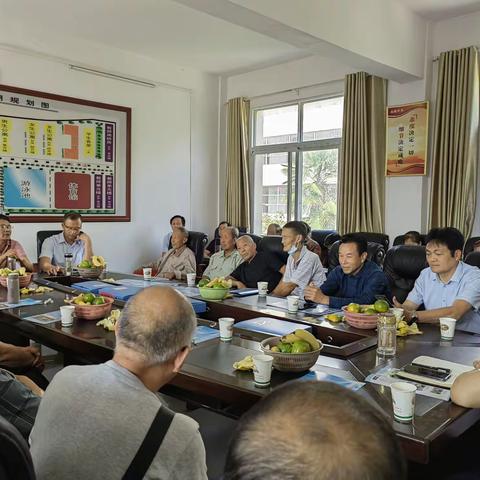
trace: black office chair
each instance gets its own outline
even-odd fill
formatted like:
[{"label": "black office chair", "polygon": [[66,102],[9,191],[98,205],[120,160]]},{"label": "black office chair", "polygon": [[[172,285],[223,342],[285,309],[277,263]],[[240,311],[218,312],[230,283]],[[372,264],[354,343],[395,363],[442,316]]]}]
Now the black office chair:
[{"label": "black office chair", "polygon": [[464,247],[463,256],[465,258],[467,257],[469,253],[473,252],[474,246],[474,244],[478,241],[480,241],[480,237],[478,236],[476,237],[470,237],[466,242]]},{"label": "black office chair", "polygon": [[[383,245],[373,242],[368,242],[367,247],[367,258],[375,263],[381,267],[382,267],[385,256],[385,249]],[[329,250],[329,270],[333,270],[337,266],[339,265],[339,251],[340,241],[336,241]]]},{"label": "black office chair", "polygon": [[258,251],[267,252],[274,256],[279,258],[283,264],[286,264],[288,258],[288,254],[283,251],[282,238],[281,236],[263,236],[260,241],[258,245]]},{"label": "black office chair", "polygon": [[471,251],[466,257],[464,261],[468,264],[473,266],[480,267],[480,252],[476,251],[478,252]]},{"label": "black office chair", "polygon": [[208,239],[207,235],[201,232],[189,231],[189,235],[187,243],[187,247],[191,249],[195,255],[196,263],[197,265],[201,264],[204,256],[204,251],[206,247]]},{"label": "black office chair", "polygon": [[391,248],[387,252],[384,264],[384,272],[387,277],[392,294],[402,304],[407,297],[409,292],[413,289],[415,282],[422,270],[428,266],[426,259],[425,246],[411,246],[399,245]]},{"label": "black office chair", "polygon": [[364,237],[367,241],[368,242],[372,242],[377,243],[384,246],[385,253],[388,249],[390,244],[390,240],[388,235],[382,233],[370,232],[353,232]]},{"label": "black office chair", "polygon": [[336,234],[338,233],[334,230],[313,230],[312,229],[311,234],[312,239],[316,241],[319,245],[323,247],[325,245],[325,241],[328,236],[332,234]]},{"label": "black office chair", "polygon": [[[404,245],[405,237],[405,235],[400,235],[394,238],[393,246]],[[426,234],[420,234],[421,245],[425,245]]]},{"label": "black office chair", "polygon": [[337,241],[340,240],[341,236],[336,232],[332,232],[326,236],[324,240],[324,244],[327,249],[330,249],[333,244]]},{"label": "black office chair", "polygon": [[62,230],[46,230],[42,231],[38,231],[37,234],[37,259],[39,259],[43,242],[49,237],[57,234],[62,232]]},{"label": "black office chair", "polygon": [[32,460],[27,443],[17,429],[4,418],[0,416],[0,480],[35,480],[35,475]]}]

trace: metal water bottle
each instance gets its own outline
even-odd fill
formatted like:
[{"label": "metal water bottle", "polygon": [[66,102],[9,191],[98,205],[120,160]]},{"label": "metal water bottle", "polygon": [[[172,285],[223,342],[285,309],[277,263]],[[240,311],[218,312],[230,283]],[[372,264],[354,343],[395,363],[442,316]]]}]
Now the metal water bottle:
[{"label": "metal water bottle", "polygon": [[16,270],[17,263],[17,259],[14,257],[8,257],[7,260],[7,268],[13,271],[14,270]]},{"label": "metal water bottle", "polygon": [[18,273],[10,273],[7,278],[7,303],[11,304],[15,304],[19,303],[20,299],[19,277]]},{"label": "metal water bottle", "polygon": [[64,257],[65,271],[65,275],[67,276],[71,276],[73,271],[73,255],[70,253],[65,253]]}]

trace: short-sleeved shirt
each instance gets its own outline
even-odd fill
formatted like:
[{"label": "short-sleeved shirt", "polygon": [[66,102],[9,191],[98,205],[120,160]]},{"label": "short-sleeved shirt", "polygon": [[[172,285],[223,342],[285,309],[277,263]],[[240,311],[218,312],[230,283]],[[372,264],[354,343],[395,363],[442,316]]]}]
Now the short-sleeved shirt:
[{"label": "short-sleeved shirt", "polygon": [[264,281],[268,282],[268,290],[271,291],[275,288],[283,276],[279,271],[283,264],[283,262],[278,258],[266,252],[257,252],[251,261],[246,261],[241,264],[231,273],[231,277],[241,282],[250,288],[256,288],[259,281]]},{"label": "short-sleeved shirt", "polygon": [[[10,249],[14,251],[15,252],[15,256],[19,259],[23,259],[27,256],[25,251],[21,244],[18,241],[14,240],[10,240],[10,241],[5,248],[5,252],[6,251]],[[0,264],[0,268],[3,268],[7,266],[7,262],[8,260],[6,257]]]},{"label": "short-sleeved shirt", "polygon": [[0,368],[0,415],[6,419],[18,429],[24,438],[28,439],[35,420],[36,414],[40,404],[40,398],[36,395],[22,383],[16,379],[14,374]]},{"label": "short-sleeved shirt", "polygon": [[446,283],[442,282],[436,273],[433,272],[430,267],[424,269],[416,281],[413,289],[409,294],[407,299],[417,305],[423,304],[426,310],[449,307],[453,304],[455,300],[463,300],[472,305],[472,309],[465,314],[457,323],[456,329],[474,333],[480,333],[480,268],[468,265],[463,262],[459,262],[454,274],[450,280]]},{"label": "short-sleeved shirt", "polygon": [[[166,408],[159,396],[145,386],[137,376],[113,360],[99,365],[81,366],[68,366],[55,375],[44,395],[30,436],[32,457],[37,480],[87,479],[92,480],[117,480],[122,478],[135,455],[160,408]],[[197,424],[193,419],[181,414],[176,414],[144,478],[148,480],[203,480],[207,480],[205,450]]]},{"label": "short-sleeved shirt", "polygon": [[52,265],[63,266],[65,265],[65,254],[67,253],[72,254],[72,259],[73,265],[78,265],[83,259],[85,250],[85,246],[83,240],[77,239],[72,245],[66,242],[63,232],[49,237],[43,241],[40,257],[47,257],[51,259]]},{"label": "short-sleeved shirt", "polygon": [[222,250],[212,255],[209,261],[208,266],[204,272],[204,276],[211,278],[220,277],[226,277],[230,275],[242,262],[243,264],[243,259],[236,248],[229,254],[231,255],[226,256],[224,251]]},{"label": "short-sleeved shirt", "polygon": [[301,251],[298,261],[295,262],[293,255],[289,255],[284,276],[283,281],[287,283],[294,283],[298,286],[292,291],[292,295],[297,295],[302,298],[304,289],[312,282],[319,288],[324,283],[326,276],[322,265],[318,255],[308,250],[306,246],[304,246]]}]

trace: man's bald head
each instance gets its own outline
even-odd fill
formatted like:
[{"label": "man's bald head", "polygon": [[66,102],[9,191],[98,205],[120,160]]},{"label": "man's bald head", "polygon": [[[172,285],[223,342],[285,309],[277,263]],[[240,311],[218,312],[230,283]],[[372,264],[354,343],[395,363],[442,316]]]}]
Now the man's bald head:
[{"label": "man's bald head", "polygon": [[258,403],[240,419],[228,452],[224,476],[224,480],[272,480],[277,478],[326,480],[335,479],[362,480],[403,480],[407,477],[405,463],[393,430],[382,415],[364,399],[357,394],[329,382],[287,382]]},{"label": "man's bald head", "polygon": [[156,286],[145,289],[130,299],[126,305],[118,321],[116,336],[117,345],[134,351],[144,357],[146,364],[151,365],[165,362],[173,358],[182,348],[190,346],[194,330],[196,326],[196,317],[190,302],[181,294],[169,287]]}]

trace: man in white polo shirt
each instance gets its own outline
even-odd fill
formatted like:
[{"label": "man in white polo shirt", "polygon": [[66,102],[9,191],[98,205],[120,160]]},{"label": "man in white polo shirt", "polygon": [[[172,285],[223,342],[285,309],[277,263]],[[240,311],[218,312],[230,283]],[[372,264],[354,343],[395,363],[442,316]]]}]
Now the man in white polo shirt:
[{"label": "man in white polo shirt", "polygon": [[306,286],[312,283],[317,287],[321,286],[326,278],[319,256],[308,250],[305,244],[307,236],[307,229],[304,222],[296,221],[291,221],[284,225],[282,229],[282,242],[284,251],[289,254],[284,275],[282,279],[271,294],[284,297],[293,294],[303,298],[303,292]]},{"label": "man in white polo shirt", "polygon": [[[468,265],[461,261],[464,238],[460,231],[455,228],[449,227],[445,228],[434,228],[428,234],[426,240],[426,254],[429,267],[423,270],[416,281],[413,289],[409,294],[405,302],[401,304],[394,299],[395,306],[404,308],[407,321],[417,321],[421,323],[437,323],[440,317],[449,317],[457,319],[457,329],[473,333],[480,333],[480,268]],[[423,304],[426,309],[417,311],[418,307]]]}]

